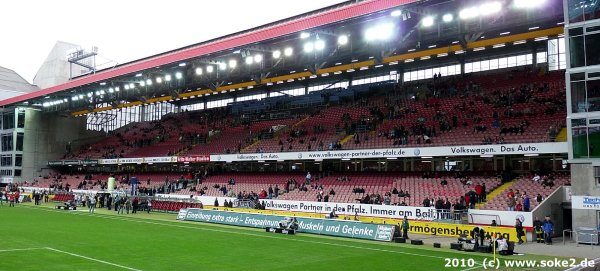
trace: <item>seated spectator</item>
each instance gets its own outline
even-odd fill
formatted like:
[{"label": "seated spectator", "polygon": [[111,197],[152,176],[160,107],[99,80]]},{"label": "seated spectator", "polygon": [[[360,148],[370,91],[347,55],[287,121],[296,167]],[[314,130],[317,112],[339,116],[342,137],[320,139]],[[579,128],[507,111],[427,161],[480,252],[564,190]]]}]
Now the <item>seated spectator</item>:
[{"label": "seated spectator", "polygon": [[542,186],[545,188],[548,187],[553,188],[554,184],[555,185],[553,180],[549,178],[545,178],[542,182]]}]

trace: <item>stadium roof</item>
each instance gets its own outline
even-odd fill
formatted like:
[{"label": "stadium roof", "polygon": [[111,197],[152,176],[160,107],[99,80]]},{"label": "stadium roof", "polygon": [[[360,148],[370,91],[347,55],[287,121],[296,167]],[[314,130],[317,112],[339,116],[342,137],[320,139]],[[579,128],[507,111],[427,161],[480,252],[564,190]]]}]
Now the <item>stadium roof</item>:
[{"label": "stadium roof", "polygon": [[373,72],[402,72],[428,65],[446,65],[499,55],[530,53],[546,50],[545,40],[562,35],[562,0],[536,0],[533,6],[529,0],[491,0],[487,1],[463,0],[370,0],[361,2],[350,1],[277,22],[143,59],[75,79],[67,83],[10,99],[0,101],[0,106],[25,104],[43,107],[43,111],[64,111],[76,116],[97,112],[156,103],[170,103],[182,105],[235,97],[290,87],[303,87],[323,81],[347,80]]},{"label": "stadium roof", "polygon": [[0,98],[10,98],[18,95],[22,95],[26,93],[31,93],[40,89],[37,86],[29,84],[29,83],[13,70],[0,66]]},{"label": "stadium roof", "polygon": [[358,2],[349,2],[322,9],[273,24],[259,27],[242,32],[230,35],[155,56],[143,59],[102,71],[95,74],[76,79],[64,84],[48,88],[32,93],[0,101],[0,107],[26,101],[30,99],[47,95],[92,83],[101,81],[127,74],[133,73],[167,64],[186,60],[190,58],[208,54],[274,38],[316,27],[387,9],[414,2],[417,0],[369,0]]}]

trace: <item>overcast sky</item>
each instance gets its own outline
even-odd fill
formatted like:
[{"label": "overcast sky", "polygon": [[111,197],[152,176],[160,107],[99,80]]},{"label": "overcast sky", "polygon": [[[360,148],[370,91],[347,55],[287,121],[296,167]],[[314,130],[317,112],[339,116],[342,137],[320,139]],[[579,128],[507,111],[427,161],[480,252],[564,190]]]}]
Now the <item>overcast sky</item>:
[{"label": "overcast sky", "polygon": [[64,41],[89,47],[93,45],[99,48],[98,54],[107,59],[122,63],[160,53],[289,17],[345,1],[339,0],[257,0],[252,1],[236,0],[170,0],[166,1],[148,0],[106,0],[98,1],[64,0],[20,0],[3,2],[0,12],[0,66],[13,69],[30,83],[56,41]]}]

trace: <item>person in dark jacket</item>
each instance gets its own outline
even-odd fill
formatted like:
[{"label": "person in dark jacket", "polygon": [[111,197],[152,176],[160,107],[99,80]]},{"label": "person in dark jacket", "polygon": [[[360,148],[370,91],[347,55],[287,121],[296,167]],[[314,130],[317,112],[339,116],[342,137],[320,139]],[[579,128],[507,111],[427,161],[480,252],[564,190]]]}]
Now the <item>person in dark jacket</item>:
[{"label": "person in dark jacket", "polygon": [[408,230],[410,226],[409,227],[409,222],[407,218],[407,216],[404,216],[402,223],[403,236],[405,239],[409,239],[407,233]]},{"label": "person in dark jacket", "polygon": [[541,221],[540,221],[538,217],[536,217],[533,223],[534,229],[536,236],[536,242],[539,243],[544,243],[544,233],[542,225],[543,225]]},{"label": "person in dark jacket", "polygon": [[522,244],[524,242],[522,238],[525,235],[522,223],[517,217],[515,224],[515,227],[518,240],[518,244]]}]

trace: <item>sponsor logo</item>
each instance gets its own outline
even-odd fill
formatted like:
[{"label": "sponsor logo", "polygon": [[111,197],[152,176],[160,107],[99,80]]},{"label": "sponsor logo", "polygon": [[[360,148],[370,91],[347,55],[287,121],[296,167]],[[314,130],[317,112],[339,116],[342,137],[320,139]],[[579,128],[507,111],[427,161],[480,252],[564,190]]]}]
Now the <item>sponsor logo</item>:
[{"label": "sponsor logo", "polygon": [[196,156],[178,156],[177,158],[177,162],[185,162],[192,163],[205,162],[209,162],[210,160],[210,156],[208,155],[198,155]]},{"label": "sponsor logo", "polygon": [[181,209],[178,214],[178,215],[176,219],[179,220],[185,220],[187,216],[188,212],[188,209]]}]

